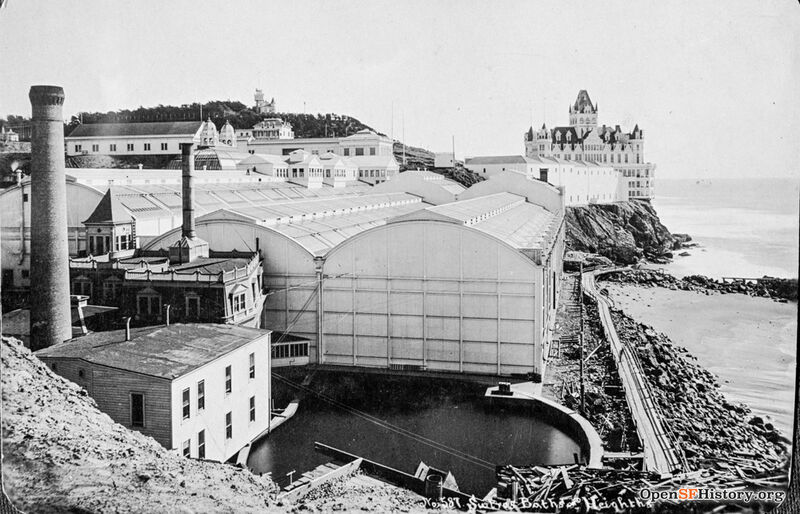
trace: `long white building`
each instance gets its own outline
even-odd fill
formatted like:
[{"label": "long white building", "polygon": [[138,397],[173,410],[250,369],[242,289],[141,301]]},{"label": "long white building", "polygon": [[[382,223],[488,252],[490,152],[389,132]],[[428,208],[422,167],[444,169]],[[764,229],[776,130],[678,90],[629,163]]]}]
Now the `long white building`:
[{"label": "long white building", "polygon": [[529,157],[518,155],[508,156],[485,156],[466,158],[465,167],[482,177],[488,177],[507,172],[519,173],[530,179],[537,179],[551,184],[564,190],[565,205],[572,206],[623,201],[628,199],[627,179],[610,165],[599,164],[593,161],[569,160],[553,157]]}]

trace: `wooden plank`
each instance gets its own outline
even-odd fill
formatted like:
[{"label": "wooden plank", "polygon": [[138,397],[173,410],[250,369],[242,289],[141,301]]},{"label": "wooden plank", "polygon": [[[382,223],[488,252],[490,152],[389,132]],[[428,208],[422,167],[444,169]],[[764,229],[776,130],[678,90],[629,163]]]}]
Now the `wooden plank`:
[{"label": "wooden plank", "polygon": [[279,499],[283,500],[294,501],[306,495],[312,490],[329,481],[349,474],[360,468],[363,459],[357,458],[351,462],[342,466],[322,474],[312,479],[306,477],[302,478],[293,484],[294,486],[291,490],[287,490],[283,493],[279,495]]}]

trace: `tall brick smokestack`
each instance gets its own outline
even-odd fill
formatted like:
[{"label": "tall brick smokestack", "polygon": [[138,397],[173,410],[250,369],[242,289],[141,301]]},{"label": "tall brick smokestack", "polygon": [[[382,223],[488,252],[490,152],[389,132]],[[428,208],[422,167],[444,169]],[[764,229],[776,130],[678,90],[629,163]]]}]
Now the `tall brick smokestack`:
[{"label": "tall brick smokestack", "polygon": [[31,302],[30,324],[31,346],[34,351],[72,338],[69,277],[69,266],[63,122],[62,106],[65,98],[63,88],[58,86],[37,85],[31,87],[29,94],[32,107],[31,178]]}]

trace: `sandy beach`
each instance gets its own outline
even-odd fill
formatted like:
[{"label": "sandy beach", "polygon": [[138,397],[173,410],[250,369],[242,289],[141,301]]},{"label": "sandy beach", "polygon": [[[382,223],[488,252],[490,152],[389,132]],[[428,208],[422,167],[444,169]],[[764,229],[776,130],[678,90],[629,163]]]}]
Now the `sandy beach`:
[{"label": "sandy beach", "polygon": [[600,282],[600,286],[607,288],[616,305],[639,322],[650,325],[669,336],[674,343],[683,346],[698,359],[698,363],[719,377],[722,391],[731,402],[744,403],[752,409],[754,414],[768,418],[786,437],[791,438],[793,417],[798,305],[793,303],[783,304],[767,299],[735,294],[713,294],[657,288],[648,288]]}]

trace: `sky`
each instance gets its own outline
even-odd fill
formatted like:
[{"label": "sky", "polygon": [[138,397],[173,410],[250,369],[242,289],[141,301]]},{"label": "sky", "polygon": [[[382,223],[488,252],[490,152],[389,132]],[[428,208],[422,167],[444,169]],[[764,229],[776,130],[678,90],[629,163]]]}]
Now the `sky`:
[{"label": "sky", "polygon": [[276,99],[279,111],[347,114],[408,144],[448,152],[454,137],[457,156],[524,154],[523,133],[531,126],[568,124],[568,107],[583,88],[599,106],[599,122],[629,130],[636,124],[645,131],[645,158],[657,164],[657,177],[800,176],[800,8],[796,1],[750,0],[645,2],[440,0],[436,1],[193,1],[10,0],[0,11],[0,116],[31,113],[27,94],[31,84],[57,84],[66,90],[65,117],[75,113],[229,99],[252,104],[255,87]]}]

